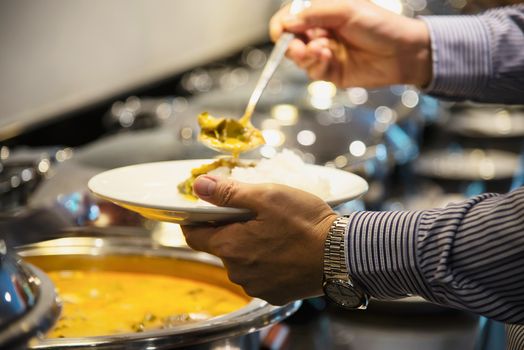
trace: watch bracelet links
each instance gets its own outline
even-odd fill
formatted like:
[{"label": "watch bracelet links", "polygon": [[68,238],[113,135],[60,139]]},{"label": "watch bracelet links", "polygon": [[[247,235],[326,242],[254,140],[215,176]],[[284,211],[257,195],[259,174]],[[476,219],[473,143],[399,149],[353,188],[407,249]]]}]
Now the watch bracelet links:
[{"label": "watch bracelet links", "polygon": [[345,216],[340,216],[332,224],[327,238],[325,242],[324,251],[324,274],[326,279],[335,278],[346,280],[352,284],[352,282],[348,275],[348,271],[346,266],[345,247],[346,242],[345,241],[346,232],[349,222],[349,218]]}]

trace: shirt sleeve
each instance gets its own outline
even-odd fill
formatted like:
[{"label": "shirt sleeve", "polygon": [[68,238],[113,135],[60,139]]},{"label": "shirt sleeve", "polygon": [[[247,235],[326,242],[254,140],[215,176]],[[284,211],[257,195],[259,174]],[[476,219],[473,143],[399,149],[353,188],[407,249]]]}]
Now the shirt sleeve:
[{"label": "shirt sleeve", "polygon": [[374,212],[356,212],[351,214],[346,244],[348,255],[347,267],[350,275],[372,296],[379,299],[392,299],[412,295],[418,295],[434,303],[463,309],[507,323],[524,324],[524,186],[514,191],[503,195],[495,194],[484,194],[459,203],[449,205],[445,208],[422,211]]},{"label": "shirt sleeve", "polygon": [[429,29],[432,46],[433,78],[430,84],[425,90],[427,94],[454,100],[471,100],[481,102],[510,103],[524,103],[524,3],[488,11],[479,15],[469,16],[425,16],[419,17],[425,21]]},{"label": "shirt sleeve", "polygon": [[506,325],[506,350],[522,350],[524,347],[524,325]]}]

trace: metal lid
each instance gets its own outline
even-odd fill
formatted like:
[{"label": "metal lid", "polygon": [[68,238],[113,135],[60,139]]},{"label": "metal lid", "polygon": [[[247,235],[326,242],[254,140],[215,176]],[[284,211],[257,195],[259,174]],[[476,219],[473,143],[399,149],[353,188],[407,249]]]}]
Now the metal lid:
[{"label": "metal lid", "polygon": [[46,331],[54,324],[60,313],[60,307],[57,301],[53,285],[43,272],[13,255],[9,254],[4,240],[0,239],[0,348],[11,348],[24,347],[30,339]]}]

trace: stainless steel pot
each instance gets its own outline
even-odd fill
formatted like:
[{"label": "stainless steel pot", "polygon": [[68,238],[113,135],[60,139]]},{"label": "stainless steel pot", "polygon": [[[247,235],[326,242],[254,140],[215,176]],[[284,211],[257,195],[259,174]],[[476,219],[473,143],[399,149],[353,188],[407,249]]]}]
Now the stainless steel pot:
[{"label": "stainless steel pot", "polygon": [[[102,269],[116,271],[147,272],[167,274],[203,280],[207,282],[224,286],[230,289],[239,288],[228,281],[219,259],[207,254],[193,251],[188,248],[177,248],[155,247],[149,238],[87,237],[70,237],[19,247],[20,256],[45,270],[62,269]],[[258,331],[262,328],[282,320],[294,312],[301,304],[297,301],[281,307],[273,306],[259,299],[253,299],[248,305],[234,312],[204,321],[171,328],[145,332],[81,338],[44,339],[32,345],[31,349],[178,349],[259,349]],[[189,272],[183,267],[190,263],[203,267],[201,272],[193,270]],[[220,268],[222,275],[205,273],[206,267]]]},{"label": "stainless steel pot", "polygon": [[12,255],[8,253],[4,241],[0,238],[0,349],[25,349],[30,339],[50,329],[58,317],[60,309],[54,290],[54,286],[42,271]]}]

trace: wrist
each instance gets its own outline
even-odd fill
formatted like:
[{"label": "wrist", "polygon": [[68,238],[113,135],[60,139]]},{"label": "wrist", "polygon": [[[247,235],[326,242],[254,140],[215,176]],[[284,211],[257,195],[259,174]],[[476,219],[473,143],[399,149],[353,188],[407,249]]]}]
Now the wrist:
[{"label": "wrist", "polygon": [[343,307],[351,309],[366,309],[368,302],[368,296],[360,285],[348,274],[347,261],[347,237],[349,229],[350,219],[345,216],[336,218],[331,226],[326,239],[324,249],[324,270],[323,287],[326,297],[330,300]]},{"label": "wrist", "polygon": [[319,278],[316,285],[318,286],[319,295],[323,295],[323,289],[322,287],[324,279],[324,265],[325,261],[324,260],[325,244],[332,226],[334,222],[340,217],[334,212],[327,217],[320,223],[318,232],[320,232],[319,239],[319,247],[320,255],[319,253],[320,259],[318,269],[319,274]]},{"label": "wrist", "polygon": [[432,66],[431,43],[429,29],[424,21],[419,19],[407,19],[412,22],[405,28],[409,28],[403,39],[402,51],[399,55],[399,71],[403,73],[402,79],[403,83],[414,85],[421,88],[429,85],[432,79]]}]

